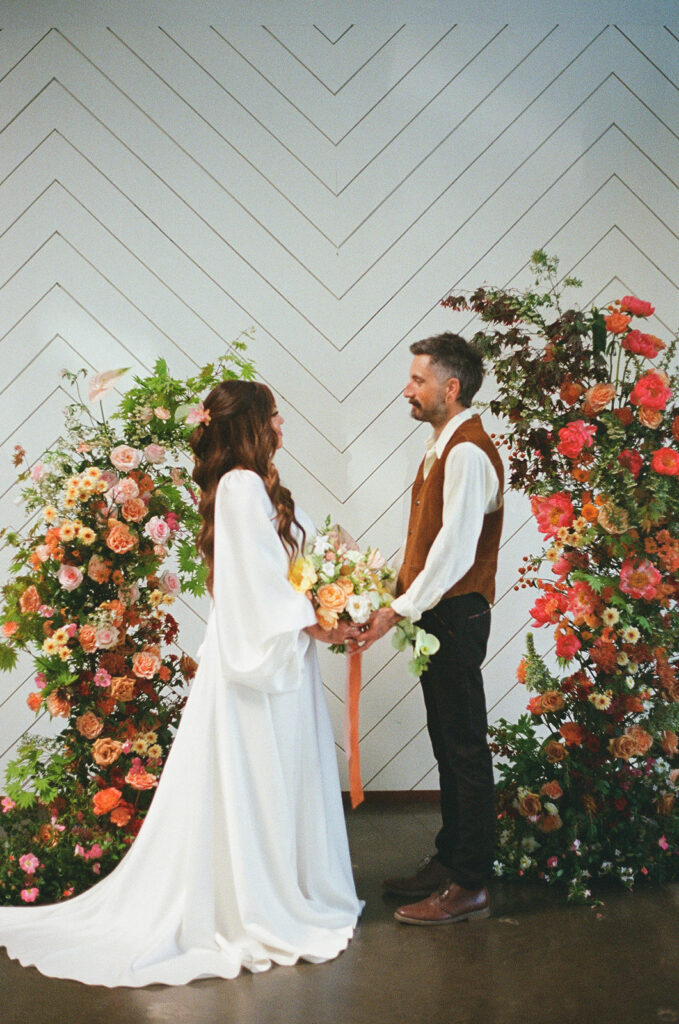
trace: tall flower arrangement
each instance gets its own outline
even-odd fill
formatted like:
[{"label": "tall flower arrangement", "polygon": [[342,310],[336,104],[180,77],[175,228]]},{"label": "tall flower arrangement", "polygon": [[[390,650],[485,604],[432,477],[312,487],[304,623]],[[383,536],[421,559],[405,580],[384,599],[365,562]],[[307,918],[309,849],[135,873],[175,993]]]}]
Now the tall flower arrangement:
[{"label": "tall flower arrangement", "polygon": [[495,372],[498,390],[490,410],[508,421],[507,433],[497,440],[507,448],[510,483],[530,494],[532,511],[546,549],[524,560],[517,588],[534,587],[537,592],[531,612],[535,626],[552,629],[557,671],[550,671],[529,634],[526,655],[518,667],[518,679],[528,692],[527,711],[515,724],[502,720],[491,730],[500,776],[497,788],[498,832],[497,874],[534,876],[566,885],[571,898],[589,898],[591,878],[611,875],[631,886],[643,876],[660,880],[679,876],[679,816],[677,809],[679,706],[679,418],[677,405],[676,338],[668,344],[645,330],[645,320],[655,312],[650,302],[628,295],[601,309],[563,309],[557,284],[558,262],[540,251],[532,255],[536,286],[522,293],[481,287],[470,296],[450,296],[443,304],[476,313],[485,326],[474,336]]},{"label": "tall flower arrangement", "polygon": [[[114,867],[141,827],[166,757],[184,700],[181,690],[196,666],[176,645],[179,625],[169,610],[182,589],[198,596],[204,590],[205,570],[195,553],[194,538],[199,521],[186,457],[188,435],[206,415],[199,396],[223,378],[251,377],[254,369],[244,356],[245,342],[239,338],[226,355],[187,380],[172,378],[164,361],[159,359],[151,376],[136,379],[110,421],[92,405],[110,390],[124,371],[98,375],[89,381],[89,404],[79,398],[66,410],[65,432],[42,461],[29,468],[22,449],[15,451],[25,507],[36,518],[24,536],[8,533],[6,539],[15,549],[10,579],[2,589],[0,668],[12,670],[20,652],[29,652],[35,664],[35,688],[27,700],[33,711],[64,720],[64,728],[53,741],[34,737],[22,745],[8,771],[1,808],[0,902],[52,902],[81,891]],[[65,374],[77,392],[82,374]]]}]

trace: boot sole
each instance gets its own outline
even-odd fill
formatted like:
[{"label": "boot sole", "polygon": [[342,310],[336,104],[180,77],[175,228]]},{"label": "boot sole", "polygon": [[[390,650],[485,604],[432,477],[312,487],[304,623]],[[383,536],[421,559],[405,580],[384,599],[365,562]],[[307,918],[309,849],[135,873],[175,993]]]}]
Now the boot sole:
[{"label": "boot sole", "polygon": [[436,926],[447,925],[466,921],[486,919],[491,915],[490,906],[477,910],[437,920],[412,918],[405,915],[401,915],[397,910],[394,914],[394,918],[400,923],[404,923],[417,926]]}]

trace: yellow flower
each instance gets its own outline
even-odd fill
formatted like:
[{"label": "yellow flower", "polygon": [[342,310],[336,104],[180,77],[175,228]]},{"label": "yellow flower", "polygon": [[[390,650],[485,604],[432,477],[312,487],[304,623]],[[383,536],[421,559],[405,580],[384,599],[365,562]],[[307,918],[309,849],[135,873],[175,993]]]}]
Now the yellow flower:
[{"label": "yellow flower", "polygon": [[606,691],[605,693],[591,692],[588,697],[589,702],[598,710],[606,710],[610,707],[612,700],[612,696],[611,691]]},{"label": "yellow flower", "polygon": [[70,650],[66,647],[60,647],[57,653],[62,661],[67,661],[70,656]]},{"label": "yellow flower", "polygon": [[85,471],[84,478],[97,481],[100,476],[101,472],[99,468],[95,466],[91,466]]},{"label": "yellow flower", "polygon": [[300,556],[292,565],[289,572],[289,580],[294,589],[298,592],[305,593],[309,591],[318,578],[313,565],[306,559]]},{"label": "yellow flower", "polygon": [[61,627],[52,634],[52,637],[59,646],[63,645],[67,643],[69,638],[67,630],[63,627]]},{"label": "yellow flower", "polygon": [[76,534],[76,529],[73,523],[65,519],[60,526],[59,536],[62,541],[68,542],[73,540]]},{"label": "yellow flower", "polygon": [[105,493],[108,489],[108,485],[105,480],[100,480],[97,482],[96,491],[99,493]]},{"label": "yellow flower", "polygon": [[59,645],[57,641],[52,637],[48,637],[44,640],[42,646],[44,651],[48,654],[52,654],[56,653],[59,649]]},{"label": "yellow flower", "polygon": [[86,545],[90,545],[96,540],[96,533],[89,527],[81,526],[77,535],[79,540]]},{"label": "yellow flower", "polygon": [[43,518],[48,522],[52,523],[56,522],[58,518],[58,514],[56,509],[52,505],[48,505],[43,511]]},{"label": "yellow flower", "polygon": [[163,603],[165,595],[161,590],[155,589],[150,593],[149,597],[149,601],[152,607],[156,607]]},{"label": "yellow flower", "polygon": [[155,744],[150,746],[146,752],[149,758],[154,759],[162,757],[163,753],[162,746]]},{"label": "yellow flower", "polygon": [[148,746],[144,737],[140,735],[135,738],[132,744],[131,748],[134,753],[141,754],[145,754],[147,750]]},{"label": "yellow flower", "polygon": [[616,608],[608,607],[602,612],[601,618],[605,626],[610,627],[616,624],[619,620],[620,615]]},{"label": "yellow flower", "polygon": [[63,502],[64,507],[70,509],[75,507],[77,503],[76,497],[71,497],[67,495],[64,499]]}]

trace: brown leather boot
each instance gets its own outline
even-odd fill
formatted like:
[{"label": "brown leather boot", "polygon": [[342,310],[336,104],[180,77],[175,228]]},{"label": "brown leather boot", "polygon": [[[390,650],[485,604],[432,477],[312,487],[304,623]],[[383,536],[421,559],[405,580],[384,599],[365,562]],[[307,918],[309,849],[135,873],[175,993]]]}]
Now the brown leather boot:
[{"label": "brown leather boot", "polygon": [[467,890],[454,883],[450,883],[431,896],[417,903],[401,907],[394,913],[395,919],[402,923],[425,926],[449,924],[479,918],[490,917],[490,909],[488,893],[486,888],[476,891]]},{"label": "brown leather boot", "polygon": [[414,875],[406,877],[387,878],[382,885],[386,891],[399,896],[411,897],[428,896],[442,887],[449,879],[449,869],[442,864],[435,855],[424,857]]}]

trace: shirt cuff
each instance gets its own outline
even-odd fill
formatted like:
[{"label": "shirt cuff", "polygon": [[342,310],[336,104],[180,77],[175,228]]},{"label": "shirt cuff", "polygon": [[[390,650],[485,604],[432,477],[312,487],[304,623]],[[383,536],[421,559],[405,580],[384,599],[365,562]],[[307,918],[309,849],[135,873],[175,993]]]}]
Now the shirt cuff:
[{"label": "shirt cuff", "polygon": [[396,613],[408,619],[414,623],[421,617],[421,613],[412,603],[408,598],[407,593],[400,596],[393,601],[390,606]]}]

